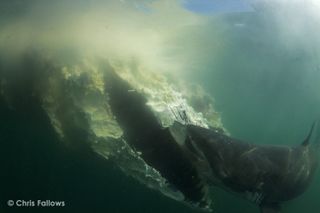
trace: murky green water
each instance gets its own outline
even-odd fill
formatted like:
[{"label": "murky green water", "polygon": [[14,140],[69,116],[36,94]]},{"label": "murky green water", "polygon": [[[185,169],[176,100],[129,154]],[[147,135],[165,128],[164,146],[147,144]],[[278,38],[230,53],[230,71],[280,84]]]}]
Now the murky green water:
[{"label": "murky green water", "polygon": [[[110,136],[120,134],[108,110],[104,112],[108,119],[100,119],[101,110],[92,103],[104,105],[105,92],[101,92],[102,73],[107,62],[137,89],[142,91],[154,108],[159,109],[159,117],[163,119],[163,106],[159,104],[168,95],[168,103],[178,100],[171,96],[176,91],[182,93],[189,103],[200,100],[203,117],[194,114],[195,121],[207,119],[209,124],[221,125],[220,116],[223,126],[233,137],[259,144],[297,145],[303,141],[313,121],[320,119],[320,17],[318,13],[320,6],[316,1],[247,1],[247,10],[241,7],[209,13],[193,6],[185,6],[179,1],[82,1],[64,2],[31,1],[27,3],[19,1],[0,2],[0,180],[0,212],[89,212],[202,212],[165,196],[158,191],[146,187],[146,180],[138,181],[142,172],[123,165],[126,160],[140,166],[137,155],[126,158],[115,153],[119,147],[105,141],[101,144],[97,142]],[[210,193],[213,201],[212,210],[217,213],[235,212],[258,213],[258,207],[216,187]],[[320,189],[320,175],[318,171],[313,182],[306,193],[294,200],[284,203],[283,213],[311,213],[320,211],[318,196]],[[8,200],[19,200],[34,201],[41,200],[64,201],[65,207],[8,206]],[[193,83],[203,88],[200,93],[191,93]],[[115,159],[126,159],[116,164]],[[210,111],[212,106],[218,115]],[[163,89],[169,87],[168,91],[162,93]],[[214,101],[211,107],[211,97]]]},{"label": "murky green water", "polygon": [[[278,29],[272,17],[265,14],[250,14],[228,15],[224,16],[222,30],[217,31],[225,36],[219,45],[223,46],[223,51],[214,53],[213,60],[204,59],[202,72],[195,72],[190,75],[192,79],[198,79],[214,97],[217,110],[222,113],[222,122],[233,136],[257,143],[266,144],[286,144],[295,145],[301,142],[307,133],[312,121],[319,118],[319,85],[320,74],[318,66],[318,55],[319,51],[318,40],[312,37],[319,33],[317,28],[308,26],[302,26],[300,37],[292,38],[296,35],[290,35],[290,17],[284,18],[287,24]],[[320,186],[318,174],[308,191],[300,197],[285,204],[282,212],[314,212],[318,205],[317,196]],[[218,192],[218,200],[219,212],[256,212],[255,208],[227,194]],[[245,23],[245,26],[236,26],[237,23]],[[210,50],[211,46],[208,38],[208,45]],[[287,34],[284,38],[282,33]]]}]

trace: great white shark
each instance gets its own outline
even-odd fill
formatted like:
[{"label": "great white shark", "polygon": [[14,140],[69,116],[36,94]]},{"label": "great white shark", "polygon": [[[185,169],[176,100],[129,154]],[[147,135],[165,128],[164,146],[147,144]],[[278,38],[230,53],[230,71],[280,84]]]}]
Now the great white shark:
[{"label": "great white shark", "polygon": [[[303,193],[311,182],[316,170],[318,163],[319,137],[311,137],[315,125],[313,125],[307,137],[300,145],[292,146],[258,145],[241,141],[225,134],[220,129],[195,126],[176,123],[169,128],[163,128],[150,108],[145,97],[131,87],[127,82],[122,79],[109,67],[105,77],[105,88],[108,95],[108,103],[118,123],[123,130],[123,137],[133,148],[141,153],[141,157],[151,166],[160,172],[163,177],[167,179],[169,183],[182,193],[188,203],[194,204],[203,209],[210,209],[210,200],[207,187],[214,186],[220,187],[230,192],[235,193],[259,205],[262,213],[279,213],[283,202],[294,198]],[[317,143],[310,143],[312,138]]]},{"label": "great white shark", "polygon": [[[197,126],[190,125],[186,127],[186,146],[195,153],[200,162],[204,160],[209,164],[212,174],[207,178],[209,183],[240,195],[249,200],[259,205],[262,213],[279,213],[281,208],[281,203],[295,198],[303,193],[310,184],[313,178],[318,164],[319,154],[319,137],[315,136],[311,136],[316,124],[314,123],[307,137],[301,144],[294,146],[260,145],[241,141],[230,137],[213,128],[208,129]],[[311,143],[312,139],[314,143]]]}]

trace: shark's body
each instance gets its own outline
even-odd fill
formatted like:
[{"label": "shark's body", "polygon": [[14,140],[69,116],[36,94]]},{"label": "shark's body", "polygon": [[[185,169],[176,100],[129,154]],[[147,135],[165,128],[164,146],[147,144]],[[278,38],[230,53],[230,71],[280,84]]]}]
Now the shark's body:
[{"label": "shark's body", "polygon": [[271,213],[280,212],[280,202],[292,199],[304,192],[312,179],[317,163],[315,149],[309,145],[310,134],[302,145],[296,147],[266,146],[260,146],[240,141],[229,137],[216,129],[206,129],[201,127],[178,125],[178,128],[163,128],[151,110],[146,104],[146,99],[112,71],[106,74],[105,82],[111,109],[124,133],[123,137],[133,148],[141,153],[141,157],[151,166],[156,169],[177,189],[183,193],[187,202],[195,204],[200,207],[207,209],[210,204],[210,200],[207,195],[207,189],[209,185],[219,186],[225,189],[239,194],[259,205],[263,213]]},{"label": "shark's body", "polygon": [[239,194],[260,206],[262,212],[279,212],[281,203],[294,198],[301,194],[306,190],[314,175],[317,165],[318,155],[316,145],[310,145],[309,142],[311,136],[312,130],[310,131],[309,135],[301,145],[295,147],[264,145],[256,145],[240,141],[229,137],[214,129],[207,129],[196,126],[188,126],[186,143],[198,157],[200,161],[204,160],[208,162],[212,171],[212,175],[208,178],[213,184]]}]

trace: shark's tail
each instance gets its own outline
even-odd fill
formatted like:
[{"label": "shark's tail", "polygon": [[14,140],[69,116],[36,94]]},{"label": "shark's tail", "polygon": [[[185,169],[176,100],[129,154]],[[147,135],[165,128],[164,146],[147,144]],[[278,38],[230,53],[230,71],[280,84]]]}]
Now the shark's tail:
[{"label": "shark's tail", "polygon": [[306,138],[302,143],[302,146],[309,146],[307,145],[316,146],[314,147],[319,148],[320,146],[320,120],[316,120],[312,125],[307,137]]}]

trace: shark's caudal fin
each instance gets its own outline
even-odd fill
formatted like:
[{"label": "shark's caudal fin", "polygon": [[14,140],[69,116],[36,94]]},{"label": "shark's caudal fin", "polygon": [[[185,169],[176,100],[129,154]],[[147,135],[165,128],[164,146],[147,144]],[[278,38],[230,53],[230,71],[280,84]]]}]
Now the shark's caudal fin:
[{"label": "shark's caudal fin", "polygon": [[320,144],[320,133],[319,124],[319,120],[317,121],[315,121],[312,125],[307,137],[305,139],[302,143],[301,145],[304,146],[306,146],[310,144],[312,140],[313,142],[314,140],[315,145],[319,146]]},{"label": "shark's caudal fin", "polygon": [[302,143],[301,145],[304,146],[306,146],[310,144],[310,139],[312,135],[313,130],[316,123],[317,122],[313,122],[313,123],[307,137],[305,139]]}]

